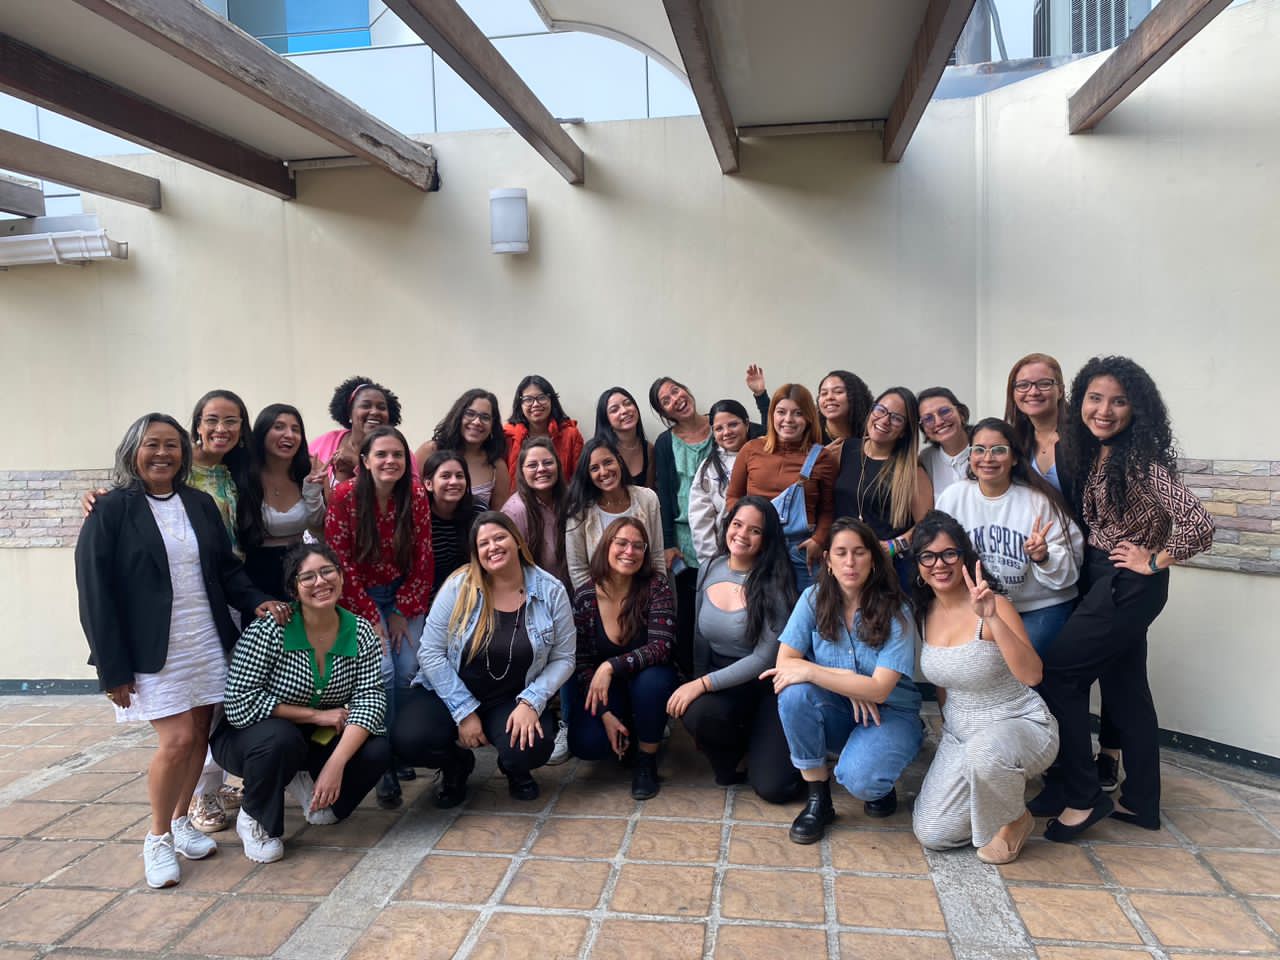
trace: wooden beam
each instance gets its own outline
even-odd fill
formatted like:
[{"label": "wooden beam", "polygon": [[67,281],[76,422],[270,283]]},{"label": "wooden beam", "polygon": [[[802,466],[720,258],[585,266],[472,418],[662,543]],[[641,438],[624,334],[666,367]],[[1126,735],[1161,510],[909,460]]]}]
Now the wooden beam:
[{"label": "wooden beam", "polygon": [[151,209],[159,209],[161,205],[161,188],[159,180],[7,131],[0,130],[0,167],[73,187],[87,193],[107,197]]},{"label": "wooden beam", "polygon": [[345,98],[290,61],[282,57],[196,0],[75,0],[79,4],[277,114],[333,144],[342,153],[358,156],[423,190],[432,189],[436,178],[436,163],[430,147],[414,141]]},{"label": "wooden beam", "polygon": [[39,185],[21,179],[0,175],[0,212],[7,213],[23,217],[45,216],[45,201],[43,192]]},{"label": "wooden beam", "polygon": [[722,172],[727,174],[739,171],[739,136],[722,86],[719,80],[710,47],[710,40],[700,0],[663,0],[666,11],[685,70]]},{"label": "wooden beam", "polygon": [[799,122],[795,123],[748,125],[738,127],[738,133],[741,138],[823,134],[839,134],[869,132],[882,133],[885,126],[884,120],[876,119],[863,119],[859,120]]},{"label": "wooden beam", "polygon": [[584,153],[455,0],[387,0],[387,6],[571,184],[584,183],[585,161]]},{"label": "wooden beam", "polygon": [[0,34],[0,91],[9,94],[236,181],[286,199],[294,197],[294,183],[283,161],[226,137],[95,76],[72,67],[5,34]]},{"label": "wooden beam", "polygon": [[1069,133],[1074,134],[1091,129],[1106,116],[1226,7],[1232,0],[1160,0],[1133,33],[1121,43],[1069,100]]},{"label": "wooden beam", "polygon": [[908,65],[887,119],[884,136],[883,155],[884,162],[900,162],[944,71],[947,61],[961,34],[976,0],[931,0],[916,39]]}]

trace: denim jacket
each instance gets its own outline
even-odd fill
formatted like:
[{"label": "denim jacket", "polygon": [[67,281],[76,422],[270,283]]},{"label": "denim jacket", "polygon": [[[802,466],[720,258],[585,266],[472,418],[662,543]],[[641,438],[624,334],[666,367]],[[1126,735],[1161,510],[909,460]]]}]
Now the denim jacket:
[{"label": "denim jacket", "polygon": [[[569,678],[574,668],[576,649],[576,629],[570,602],[564,586],[553,576],[539,567],[530,566],[524,572],[528,637],[533,651],[533,661],[526,677],[526,686],[518,698],[528,702],[540,715],[549,700]],[[474,633],[479,614],[478,608],[458,633],[450,633],[449,623],[465,575],[460,570],[443,584],[434,600],[423,630],[418,653],[420,668],[414,682],[440,695],[456,723],[462,721],[481,706],[459,677],[463,659]]]}]

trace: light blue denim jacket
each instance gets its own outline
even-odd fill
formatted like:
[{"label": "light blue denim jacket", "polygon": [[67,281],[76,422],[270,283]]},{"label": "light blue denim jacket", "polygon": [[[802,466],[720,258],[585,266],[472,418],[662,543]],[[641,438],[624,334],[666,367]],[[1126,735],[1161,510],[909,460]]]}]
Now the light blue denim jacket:
[{"label": "light blue denim jacket", "polygon": [[[555,695],[572,674],[576,656],[576,629],[569,598],[563,585],[551,574],[536,566],[529,566],[524,572],[528,634],[534,658],[526,677],[526,687],[519,696],[541,714],[550,698]],[[458,633],[450,634],[449,623],[464,578],[465,567],[446,579],[434,600],[423,631],[418,651],[419,671],[413,682],[437,693],[448,708],[455,722],[460,722],[481,706],[459,677],[463,657],[471,641],[479,615],[478,608]]]}]

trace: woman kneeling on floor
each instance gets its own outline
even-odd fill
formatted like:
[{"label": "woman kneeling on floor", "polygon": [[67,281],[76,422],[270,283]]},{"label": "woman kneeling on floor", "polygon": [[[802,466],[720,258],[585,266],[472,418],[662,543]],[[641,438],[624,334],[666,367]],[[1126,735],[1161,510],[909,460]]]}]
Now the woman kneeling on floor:
[{"label": "woman kneeling on floor", "polygon": [[285,587],[297,598],[295,615],[284,627],[269,619],[257,619],[238,640],[228,674],[224,705],[225,717],[210,739],[213,756],[222,768],[244,779],[244,795],[236,826],[246,857],[259,863],[275,862],[283,857],[284,792],[299,802],[309,823],[326,826],[348,817],[388,769],[390,754],[383,724],[387,704],[380,669],[381,645],[371,623],[338,606],[343,584],[339,557],[328,545],[303,543],[291,550],[284,562]]},{"label": "woman kneeling on floor", "polygon": [[830,793],[828,755],[836,753],[835,779],[863,803],[867,816],[890,817],[897,808],[895,782],[917,753],[921,744],[920,695],[912,681],[917,630],[899,587],[891,560],[870,526],[847,517],[836,520],[817,582],[803,592],[782,634],[776,667],[761,675],[772,679],[793,762],[808,786],[808,802],[792,824],[790,836],[795,843],[815,843],[835,816]]},{"label": "woman kneeling on floor", "polygon": [[548,702],[570,676],[574,661],[575,632],[567,590],[554,576],[536,566],[527,546],[510,517],[497,511],[481,512],[470,528],[470,562],[450,576],[437,594],[425,625],[418,654],[420,670],[395,721],[391,739],[398,763],[441,769],[441,779],[434,801],[438,808],[454,807],[465,799],[467,779],[475,766],[474,748],[492,744],[498,750],[498,767],[506,776],[512,797],[530,802],[540,795],[531,771],[546,764],[555,744],[556,724],[544,711]]},{"label": "woman kneeling on floor", "polygon": [[1015,860],[1035,824],[1024,803],[1026,781],[1049,767],[1058,749],[1058,726],[1040,696],[1028,687],[1041,681],[1043,666],[1011,601],[993,591],[994,577],[984,576],[982,564],[961,524],[948,514],[933,510],[914,529],[912,548],[918,567],[915,591],[925,639],[921,655],[921,673],[937,686],[943,721],[941,740],[912,812],[916,837],[928,848],[941,849],[973,844],[981,861],[998,865]]}]

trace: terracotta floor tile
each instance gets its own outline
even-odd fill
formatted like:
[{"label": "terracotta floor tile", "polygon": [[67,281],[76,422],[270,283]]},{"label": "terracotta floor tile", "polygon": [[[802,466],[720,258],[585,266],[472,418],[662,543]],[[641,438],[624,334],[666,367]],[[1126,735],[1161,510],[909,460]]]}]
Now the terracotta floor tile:
[{"label": "terracotta floor tile", "polygon": [[842,933],[840,937],[841,955],[859,960],[952,960],[953,954],[947,940],[942,938],[908,937],[851,933]]},{"label": "terracotta floor tile", "polygon": [[[1155,832],[1121,822],[1112,818],[1105,818],[1087,830],[1084,838],[1092,842],[1111,842],[1147,845],[1178,846],[1180,841],[1164,826]],[[1046,820],[1038,820],[1033,836],[1042,837]]]},{"label": "terracotta floor tile", "polygon": [[26,799],[42,801],[75,802],[90,802],[136,778],[137,774],[113,772],[73,774],[31,795]]},{"label": "terracotta floor tile", "polygon": [[106,726],[98,724],[74,724],[55,726],[51,735],[41,741],[42,745],[74,746],[82,747],[99,743],[112,738],[118,734],[118,730],[113,726]]},{"label": "terracotta floor tile", "polygon": [[[132,774],[118,774],[133,777],[121,786],[101,796],[100,802],[109,803],[149,803],[148,786],[148,775],[136,776]],[[104,773],[96,775],[114,775]],[[92,774],[83,774],[87,776]]]},{"label": "terracotta floor tile", "polygon": [[819,874],[811,872],[783,872],[730,869],[725,871],[721,889],[721,915],[733,918],[801,922],[824,922],[825,916],[823,882]]},{"label": "terracotta floor tile", "polygon": [[23,723],[67,708],[41,704],[23,704],[7,701],[0,709],[0,723],[7,725]]},{"label": "terracotta floor tile", "polygon": [[149,746],[136,746],[126,748],[102,759],[86,768],[87,771],[96,772],[123,772],[146,773],[155,752],[154,748]]},{"label": "terracotta floor tile", "polygon": [[556,802],[552,812],[557,815],[587,815],[629,817],[634,812],[638,802],[630,796],[629,786],[620,784],[615,787],[606,787],[590,783],[575,781],[567,785]]},{"label": "terracotta floor tile", "polygon": [[187,930],[191,923],[218,899],[212,896],[170,895],[159,896],[148,890],[124,896],[67,941],[71,945],[105,950],[159,951]]},{"label": "terracotta floor tile", "polygon": [[1110,893],[1102,891],[1030,887],[1013,887],[1009,892],[1032,937],[1044,939],[1059,939],[1111,943],[1140,943],[1141,939]]},{"label": "terracotta floor tile", "polygon": [[611,869],[609,864],[597,861],[558,861],[529,859],[523,863],[509,885],[502,901],[509,904],[552,908],[593,909],[597,904]]},{"label": "terracotta floor tile", "polygon": [[827,955],[826,933],[821,930],[737,925],[720,925],[718,932],[714,957],[718,960],[777,960],[781,958],[819,958]]},{"label": "terracotta floor tile", "polygon": [[1265,900],[1254,898],[1249,900],[1250,904],[1277,935],[1280,935],[1280,900],[1272,899]]},{"label": "terracotta floor tile", "polygon": [[1247,811],[1212,811],[1192,809],[1169,810],[1166,815],[1192,842],[1201,846],[1214,847],[1280,848],[1280,839],[1258,817]]},{"label": "terracotta floor tile", "polygon": [[644,819],[642,815],[633,833],[626,855],[628,860],[655,860],[706,863],[713,863],[719,861],[722,827],[721,822],[707,823],[699,822],[691,823]]},{"label": "terracotta floor tile", "polygon": [[1137,952],[1118,949],[1070,946],[1052,946],[1038,945],[1036,949],[1040,960],[1149,960],[1151,955],[1145,951]]},{"label": "terracotta floor tile", "polygon": [[45,889],[32,889],[0,906],[0,929],[7,941],[47,945],[56,942],[112,900],[116,894],[96,891]]},{"label": "terracotta floor tile", "polygon": [[20,801],[0,807],[0,837],[21,837],[41,829],[61,817],[77,809],[76,805],[70,805]]},{"label": "terracotta floor tile", "polygon": [[[293,842],[299,846],[331,846],[353,848],[366,848],[374,846],[394,824],[401,814],[390,815],[383,811],[356,810],[348,819],[337,824],[302,829]],[[290,839],[289,817],[287,813],[285,839]],[[302,815],[295,808],[288,811],[298,818]],[[296,823],[300,829],[303,822],[299,819]]]},{"label": "terracotta floor tile", "polygon": [[34,832],[42,836],[52,838],[91,839],[109,839],[118,835],[130,839],[143,839],[149,826],[151,815],[149,804],[89,804],[58,822]]},{"label": "terracotta floor tile", "polygon": [[892,816],[885,818],[874,818],[866,816],[864,809],[864,802],[854,797],[833,781],[832,786],[832,798],[838,824],[851,827],[898,828],[909,830],[911,825],[911,799],[901,783],[898,788],[899,803],[896,811]]},{"label": "terracotta floor tile", "polygon": [[606,919],[602,925],[590,955],[591,960],[636,960],[647,957],[661,958],[665,960],[701,960],[706,930],[702,923],[668,923]]},{"label": "terracotta floor tile", "polygon": [[35,744],[51,736],[56,732],[56,728],[48,725],[10,725],[0,726],[0,745],[7,746],[25,746]]},{"label": "terracotta floor tile", "polygon": [[534,855],[594,858],[609,858],[615,856],[620,847],[627,827],[626,820],[557,818],[550,818],[541,829],[531,851]]},{"label": "terracotta floor tile", "polygon": [[[450,960],[468,933],[478,914],[469,911],[429,908],[399,903],[382,910],[347,955],[347,960]],[[422,935],[429,929],[430,937]]]},{"label": "terracotta floor tile", "polygon": [[0,852],[0,883],[17,884],[33,884],[45,879],[72,861],[92,851],[97,844],[85,841],[48,841],[32,840],[17,842]]},{"label": "terracotta floor tile", "polygon": [[[241,894],[265,894],[295,896],[328,896],[363,857],[364,852],[300,848],[288,850],[284,859],[254,873],[237,891]],[[220,851],[220,855],[231,851]]]},{"label": "terracotta floor tile", "polygon": [[904,832],[846,829],[834,829],[830,835],[830,846],[833,865],[838,869],[858,871],[915,874],[927,874],[929,870],[923,850],[913,834]]},{"label": "terracotta floor tile", "polygon": [[818,868],[821,864],[821,849],[819,844],[802,845],[790,842],[786,826],[763,826],[735,824],[731,830],[728,858],[729,863],[769,866],[789,866]]},{"label": "terracotta floor tile", "polygon": [[[141,843],[109,842],[105,843],[79,842],[92,851],[82,859],[63,870],[50,882],[54,887],[78,886],[120,890],[144,885]],[[183,889],[187,891],[189,870],[186,861],[181,861],[183,868]],[[78,843],[74,841],[39,841],[44,845],[59,843]],[[225,855],[225,851],[221,851],[214,858]]]},{"label": "terracotta floor tile", "polygon": [[1163,946],[1229,950],[1271,950],[1280,946],[1262,931],[1241,905],[1229,899],[1194,896],[1175,896],[1151,894],[1134,894],[1129,898]]},{"label": "terracotta floor tile", "polygon": [[414,900],[480,904],[486,903],[511,865],[511,859],[480,856],[427,856],[416,868],[396,896],[397,900]]},{"label": "terracotta floor tile", "polygon": [[1107,844],[1098,846],[1095,851],[1117,882],[1124,887],[1134,889],[1163,890],[1185,893],[1192,892],[1221,893],[1223,888],[1192,854],[1180,849]]},{"label": "terracotta floor tile", "polygon": [[621,869],[609,907],[614,912],[692,917],[705,917],[709,911],[714,870],[708,867],[679,867],[637,864],[625,864]]},{"label": "terracotta floor tile", "polygon": [[[264,870],[274,865],[259,865],[245,858],[238,844],[220,840],[218,854],[199,861],[182,861],[182,876],[181,889],[186,893],[222,893],[234,891],[248,875],[259,869]],[[134,868],[141,876],[142,868],[140,859]],[[286,847],[285,859],[291,855],[291,851]],[[226,833],[217,835],[225,838]]]},{"label": "terracotta floor tile", "polygon": [[1194,774],[1163,775],[1161,783],[1161,807],[1200,807],[1238,809],[1243,806],[1242,801],[1227,789],[1208,778]]},{"label": "terracotta floor tile", "polygon": [[0,769],[0,787],[6,786],[16,780],[28,775],[26,771],[9,771]]},{"label": "terracotta floor tile", "polygon": [[841,924],[909,930],[946,930],[932,881],[922,879],[874,878],[843,875],[836,878],[836,896],[838,920]]},{"label": "terracotta floor tile", "polygon": [[644,802],[642,816],[713,819],[721,821],[725,810],[725,792],[722,788],[675,785],[664,785],[658,796]]},{"label": "terracotta floor tile", "polygon": [[35,960],[38,954],[34,951],[20,948],[0,948],[0,960]]},{"label": "terracotta floor tile", "polygon": [[803,803],[798,801],[784,804],[776,804],[768,803],[758,797],[753,791],[738,789],[733,800],[732,815],[734,819],[745,821],[759,821],[790,824],[803,807]]},{"label": "terracotta floor tile", "polygon": [[267,956],[275,952],[313,909],[314,904],[292,901],[235,898],[225,900],[180,941],[175,949],[179,952],[226,956]]},{"label": "terracotta floor tile", "polygon": [[96,694],[77,698],[82,701],[72,705],[63,704],[47,715],[44,720],[62,723],[91,723],[108,727],[113,730],[124,730],[129,728],[115,723],[114,709],[101,694]]},{"label": "terracotta floor tile", "polygon": [[490,815],[468,815],[461,815],[436,843],[436,849],[475,852],[514,853],[522,848],[534,824],[534,819],[525,817]]},{"label": "terracotta floor tile", "polygon": [[1027,842],[1016,861],[998,868],[1005,880],[1037,882],[1099,885],[1103,882],[1101,876],[1083,849],[1077,845],[1056,843],[1037,838],[1033,838]]},{"label": "terracotta floor tile", "polygon": [[47,768],[78,752],[78,748],[69,746],[29,746],[24,748],[10,752],[0,760],[0,770],[31,772]]},{"label": "terracotta floor tile", "polygon": [[585,918],[557,916],[534,916],[519,914],[494,914],[484,927],[469,957],[473,960],[526,960],[530,955],[530,946],[536,944],[536,956],[541,960],[577,960],[589,924]]},{"label": "terracotta floor tile", "polygon": [[25,888],[21,886],[0,885],[0,906],[22,893]]}]

